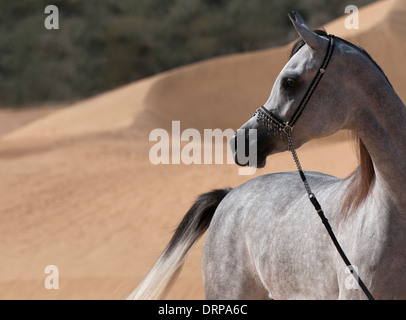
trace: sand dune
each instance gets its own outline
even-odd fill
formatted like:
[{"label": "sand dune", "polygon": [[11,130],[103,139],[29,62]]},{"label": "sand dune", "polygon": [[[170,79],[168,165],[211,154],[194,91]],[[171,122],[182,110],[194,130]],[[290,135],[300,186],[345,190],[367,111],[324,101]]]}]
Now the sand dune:
[{"label": "sand dune", "polygon": [[[216,58],[166,72],[83,101],[35,120],[26,125],[15,123],[14,129],[3,131],[0,141],[0,199],[2,203],[0,229],[3,240],[0,245],[0,299],[120,299],[126,296],[144,276],[170,238],[172,231],[198,195],[211,189],[237,185],[252,177],[239,176],[236,165],[151,165],[147,155],[152,144],[148,140],[148,133],[155,128],[170,128],[171,120],[180,120],[183,128],[237,128],[267,99],[275,78],[288,58],[290,45],[278,48]],[[360,29],[351,31],[344,28],[344,17],[325,25],[326,30],[363,46],[381,66],[403,100],[406,101],[406,69],[403,61],[406,50],[406,2],[402,0],[385,0],[360,10]],[[309,143],[299,150],[303,167],[307,170],[316,170],[344,177],[356,167],[356,159],[344,133],[332,137]],[[191,299],[204,298],[200,270],[200,256],[203,240],[191,252],[180,278],[167,298],[178,299]],[[273,156],[266,168],[256,173],[260,174],[296,169],[288,153]],[[44,288],[44,267],[51,264],[58,265],[60,276],[59,290],[49,290]],[[0,118],[2,122],[12,122],[14,118],[12,113]]]}]

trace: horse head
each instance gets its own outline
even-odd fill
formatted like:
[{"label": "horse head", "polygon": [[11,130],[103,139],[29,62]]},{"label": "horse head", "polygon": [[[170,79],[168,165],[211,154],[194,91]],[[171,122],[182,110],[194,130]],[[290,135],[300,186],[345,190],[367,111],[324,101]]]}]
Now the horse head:
[{"label": "horse head", "polygon": [[[265,166],[267,156],[280,152],[286,151],[288,147],[287,137],[283,132],[283,124],[288,124],[293,129],[292,121],[295,121],[294,134],[295,147],[299,147],[308,141],[330,135],[346,126],[347,116],[346,108],[337,85],[341,72],[337,68],[337,63],[333,62],[328,70],[322,69],[323,63],[334,59],[329,51],[331,45],[329,36],[323,31],[312,31],[304,22],[301,16],[293,11],[293,16],[288,15],[300,37],[299,41],[295,45],[292,51],[291,57],[278,76],[274,84],[267,102],[236,132],[243,132],[244,142],[246,155],[250,145],[256,144],[256,162],[252,164],[247,161],[241,161],[237,133],[230,141],[234,154],[235,162],[241,166],[252,165],[260,168]],[[313,83],[320,73],[323,73],[322,84],[318,85]],[[256,136],[252,139],[248,133],[251,129],[256,131]],[[268,119],[268,124],[263,120],[270,117],[277,120]],[[275,126],[274,130],[270,130],[273,121]],[[306,111],[302,113],[304,106],[306,104]],[[310,89],[312,98],[308,97]]]}]

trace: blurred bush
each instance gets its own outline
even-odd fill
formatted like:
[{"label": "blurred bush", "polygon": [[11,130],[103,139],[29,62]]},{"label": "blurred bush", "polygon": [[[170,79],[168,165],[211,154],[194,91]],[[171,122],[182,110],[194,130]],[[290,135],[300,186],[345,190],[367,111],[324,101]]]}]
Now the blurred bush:
[{"label": "blurred bush", "polygon": [[[338,0],[308,0],[304,1],[290,0],[66,0],[45,1],[41,0],[0,0],[0,106],[18,106],[54,102],[72,102],[163,71],[182,65],[215,56],[264,48],[286,43],[297,37],[286,15],[292,10],[300,11],[310,26],[314,28],[344,14],[345,5],[351,4],[362,6],[374,0],[353,0],[349,2]],[[44,21],[47,16],[44,12],[45,7],[52,4],[59,8],[59,30],[47,30],[44,26]]]}]

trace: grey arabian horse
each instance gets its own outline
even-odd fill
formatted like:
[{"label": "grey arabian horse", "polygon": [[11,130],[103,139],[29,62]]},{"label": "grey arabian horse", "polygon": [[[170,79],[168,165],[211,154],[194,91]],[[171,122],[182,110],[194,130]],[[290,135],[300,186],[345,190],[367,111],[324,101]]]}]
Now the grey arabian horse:
[{"label": "grey arabian horse", "polygon": [[[366,299],[358,285],[351,285],[351,276],[336,250],[307,196],[297,171],[259,176],[233,189],[217,190],[201,195],[183,219],[167,247],[146,277],[130,295],[128,299],[153,299],[162,298],[180,270],[191,248],[208,228],[202,258],[203,279],[206,299],[340,299]],[[404,189],[406,178],[406,111],[404,105],[379,67],[364,50],[340,38],[335,38],[335,47],[327,69],[297,122],[292,133],[295,146],[299,147],[308,141],[330,135],[342,129],[351,130],[358,139],[360,164],[358,169],[345,180],[321,173],[306,172],[307,179],[318,199],[342,247],[375,299],[406,299],[406,198]],[[330,43],[325,33],[309,30],[298,13],[291,20],[300,37],[294,48],[290,59],[276,79],[269,98],[263,107],[270,113],[285,121],[292,118],[322,63]],[[267,156],[288,150],[287,135],[274,135],[259,117],[258,111],[242,126],[242,130],[257,129],[257,139],[246,141],[247,144],[257,144],[257,167],[265,166]],[[236,151],[236,163],[240,164]]]}]

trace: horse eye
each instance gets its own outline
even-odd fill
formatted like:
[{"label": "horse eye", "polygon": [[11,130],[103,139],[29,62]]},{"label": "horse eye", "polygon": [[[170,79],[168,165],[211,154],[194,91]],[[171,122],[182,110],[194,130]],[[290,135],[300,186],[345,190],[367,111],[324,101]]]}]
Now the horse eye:
[{"label": "horse eye", "polygon": [[291,78],[284,78],[282,82],[283,87],[289,89],[291,89],[295,87],[296,83],[295,79]]}]

